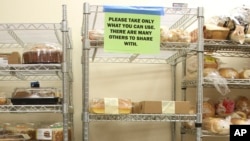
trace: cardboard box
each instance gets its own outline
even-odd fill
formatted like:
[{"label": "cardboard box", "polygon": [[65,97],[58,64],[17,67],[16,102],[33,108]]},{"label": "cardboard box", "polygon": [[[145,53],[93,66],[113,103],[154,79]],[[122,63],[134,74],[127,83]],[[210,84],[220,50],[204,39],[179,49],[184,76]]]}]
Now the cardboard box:
[{"label": "cardboard box", "polygon": [[162,101],[162,113],[169,114],[189,114],[190,106],[190,102],[188,101]]},{"label": "cardboard box", "polygon": [[4,59],[2,60],[7,60],[7,64],[21,64],[21,57],[19,53],[17,52],[13,52],[11,53],[0,53],[0,58]]},{"label": "cardboard box", "polygon": [[162,105],[161,101],[141,101],[139,104],[139,113],[148,114],[161,114],[162,112]]},{"label": "cardboard box", "polygon": [[163,114],[189,114],[190,106],[190,102],[188,101],[142,101],[138,103],[140,104],[135,104],[133,108],[133,113],[150,114]]}]

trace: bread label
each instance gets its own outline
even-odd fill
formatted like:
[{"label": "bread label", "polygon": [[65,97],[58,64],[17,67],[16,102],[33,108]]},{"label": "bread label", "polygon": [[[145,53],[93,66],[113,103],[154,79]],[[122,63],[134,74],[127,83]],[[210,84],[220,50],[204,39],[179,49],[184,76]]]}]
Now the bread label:
[{"label": "bread label", "polygon": [[37,129],[36,139],[37,138],[39,140],[52,140],[52,129],[44,128],[39,128],[41,129]]},{"label": "bread label", "polygon": [[175,112],[175,101],[162,101],[162,113],[164,114],[168,113],[166,114],[174,114]]},{"label": "bread label", "polygon": [[105,114],[119,114],[119,110],[118,107],[119,105],[118,98],[104,98],[105,110]]}]

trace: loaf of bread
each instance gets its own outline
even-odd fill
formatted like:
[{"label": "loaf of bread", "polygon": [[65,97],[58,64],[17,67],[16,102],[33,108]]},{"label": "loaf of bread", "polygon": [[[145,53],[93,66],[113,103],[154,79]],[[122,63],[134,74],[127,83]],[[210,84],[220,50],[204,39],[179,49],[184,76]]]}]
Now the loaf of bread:
[{"label": "loaf of bread", "polygon": [[[213,39],[222,40],[226,40],[229,34],[230,29],[226,27],[223,27],[212,24],[205,24],[203,28],[203,32],[205,40],[206,39]],[[198,30],[196,29],[190,33],[191,35],[192,40],[190,41],[195,42],[196,42],[198,38]]]},{"label": "loaf of bread", "polygon": [[235,105],[235,109],[236,111],[240,111],[246,113],[246,114],[250,113],[250,102],[248,98],[244,96],[241,96],[237,97]]},{"label": "loaf of bread", "polygon": [[239,78],[244,79],[250,79],[250,69],[246,69],[242,71],[239,73]]},{"label": "loaf of bread", "polygon": [[90,106],[89,104],[90,111],[91,113],[104,114],[128,114],[132,112],[132,103],[130,99],[112,98],[95,98],[90,101]]},{"label": "loaf of bread", "polygon": [[215,116],[215,108],[213,104],[207,101],[204,101],[203,104],[203,118],[211,117]]},{"label": "loaf of bread", "polygon": [[238,71],[233,68],[220,68],[219,70],[219,74],[223,77],[229,79],[238,79],[239,78],[239,74]]},{"label": "loaf of bread", "polygon": [[167,42],[182,42],[187,43],[191,42],[191,37],[189,33],[189,32],[186,31],[182,29],[169,29],[162,27],[161,26],[160,33],[160,40],[162,43]]},{"label": "loaf of bread", "polygon": [[215,134],[229,134],[229,130],[231,122],[231,117],[223,118],[208,117],[208,118],[203,119],[203,127],[202,127],[203,129]]}]

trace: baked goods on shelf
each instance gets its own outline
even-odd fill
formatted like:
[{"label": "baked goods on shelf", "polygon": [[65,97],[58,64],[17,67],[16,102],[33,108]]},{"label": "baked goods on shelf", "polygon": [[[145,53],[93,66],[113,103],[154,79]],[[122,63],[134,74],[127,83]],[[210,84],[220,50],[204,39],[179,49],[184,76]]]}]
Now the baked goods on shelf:
[{"label": "baked goods on shelf", "polygon": [[234,112],[235,106],[235,102],[234,100],[227,97],[228,98],[223,98],[219,100],[217,104],[215,105],[216,113],[217,116],[224,117],[228,116]]},{"label": "baked goods on shelf", "polygon": [[166,27],[161,27],[160,32],[160,39],[161,43],[168,42],[182,42],[187,43],[191,42],[191,37],[190,33],[182,29],[169,29]]},{"label": "baked goods on shelf", "polygon": [[[219,26],[211,24],[206,24],[203,26],[203,30],[204,38],[207,39],[224,40],[226,40],[229,34],[229,28]],[[191,42],[196,42],[198,38],[198,30],[196,29],[197,30],[193,30],[190,34],[192,39],[191,38]]]},{"label": "baked goods on shelf", "polygon": [[42,104],[56,104],[60,103],[60,98],[57,94],[56,96],[58,89],[56,88],[45,87],[41,87],[39,88],[16,88],[11,97],[10,100],[13,105],[30,105],[35,104],[33,105]]},{"label": "baked goods on shelf", "polygon": [[42,43],[40,44],[33,44],[28,46],[26,50],[23,54],[23,63],[28,64],[48,63],[61,63],[63,58],[62,55],[62,50],[58,45],[54,44],[48,44]]},{"label": "baked goods on shelf", "polygon": [[250,69],[246,69],[242,70],[239,74],[239,78],[242,79],[250,79]]},{"label": "baked goods on shelf", "polygon": [[215,109],[214,104],[210,103],[212,102],[207,101],[203,101],[203,113],[202,117],[204,118],[213,117],[215,116]]},{"label": "baked goods on shelf", "polygon": [[203,119],[203,124],[202,128],[207,131],[211,133],[218,134],[222,135],[229,134],[229,130],[231,122],[231,118],[230,116],[225,118],[210,117]]},{"label": "baked goods on shelf", "polygon": [[235,109],[236,111],[240,111],[246,113],[246,114],[250,113],[250,102],[248,98],[244,96],[241,96],[237,97],[235,105]]},{"label": "baked goods on shelf", "polygon": [[104,114],[128,114],[132,112],[132,103],[130,99],[112,98],[95,98],[90,101],[89,109],[91,113]]},{"label": "baked goods on shelf", "polygon": [[239,74],[238,71],[233,68],[220,68],[219,70],[219,74],[223,77],[227,79],[238,79],[239,78]]},{"label": "baked goods on shelf", "polygon": [[89,31],[89,35],[90,45],[93,46],[103,46],[104,42],[104,30],[99,30],[95,29],[97,30],[91,30]]}]

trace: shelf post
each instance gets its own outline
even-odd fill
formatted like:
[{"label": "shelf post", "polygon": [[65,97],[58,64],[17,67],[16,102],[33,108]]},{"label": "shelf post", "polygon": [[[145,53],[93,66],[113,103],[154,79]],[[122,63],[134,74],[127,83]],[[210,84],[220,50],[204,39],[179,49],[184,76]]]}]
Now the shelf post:
[{"label": "shelf post", "polygon": [[63,98],[63,132],[64,136],[63,140],[66,141],[68,141],[68,133],[69,113],[69,109],[68,111],[69,105],[69,95],[70,91],[69,86],[70,85],[69,82],[68,68],[67,61],[69,58],[67,58],[68,50],[67,51],[68,42],[67,44],[68,36],[67,38],[68,33],[67,16],[66,5],[62,5],[62,10],[63,15],[61,24],[62,40],[63,59],[62,64],[62,73],[63,77],[61,78],[63,79],[62,82],[63,90],[62,88]]},{"label": "shelf post", "polygon": [[88,40],[89,40],[88,36],[89,26],[89,13],[90,15],[89,5],[88,3],[84,3],[83,8],[83,13],[82,32],[82,78],[83,82],[82,83],[82,96],[83,100],[82,107],[83,107],[82,114],[83,126],[82,124],[83,131],[82,129],[83,141],[88,141],[89,139],[89,116],[88,111],[89,101],[89,51],[90,45]]},{"label": "shelf post", "polygon": [[204,49],[203,29],[204,23],[204,10],[202,7],[198,7],[198,16],[197,14],[198,22],[198,43],[197,56],[198,60],[197,62],[198,66],[197,83],[197,106],[197,110],[196,127],[197,136],[196,137],[196,141],[201,141],[202,139],[202,122],[203,98],[203,67]]}]

